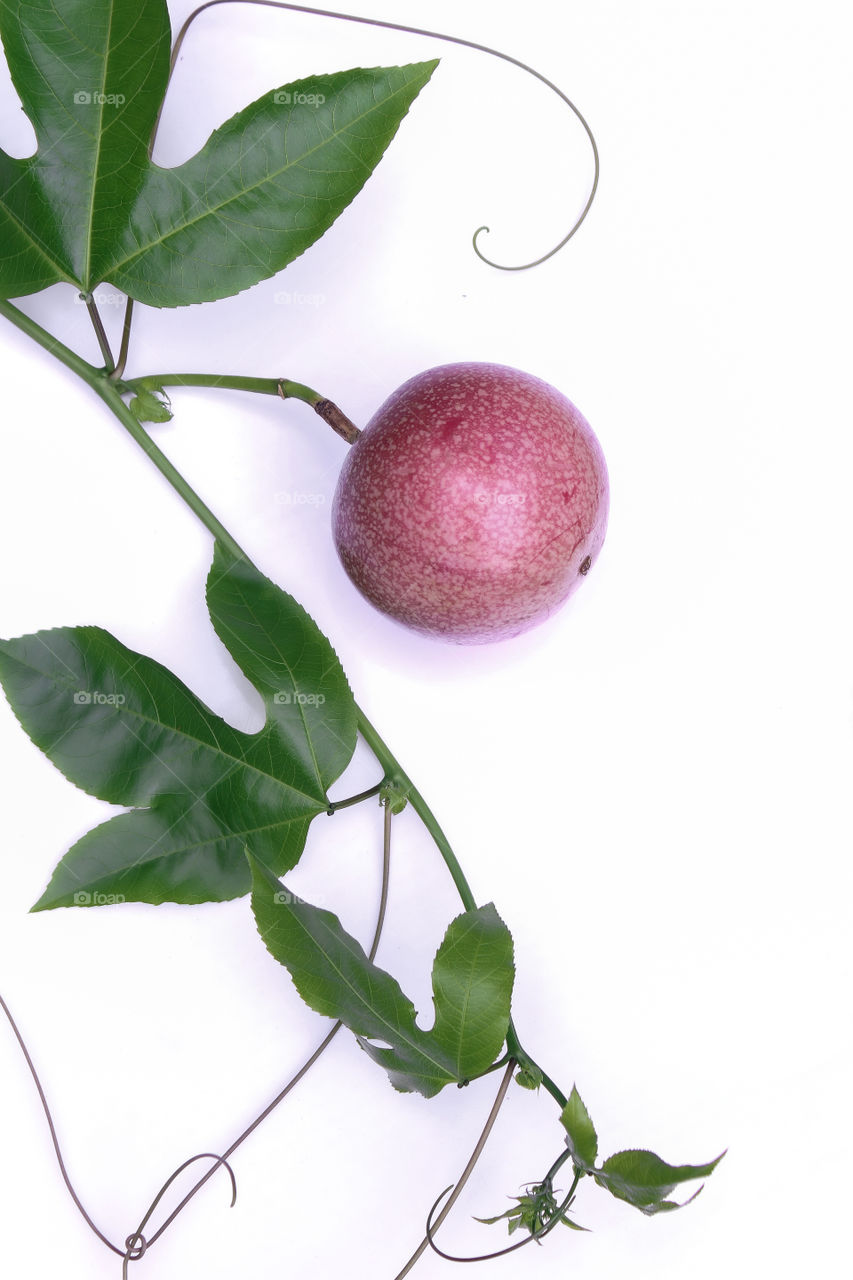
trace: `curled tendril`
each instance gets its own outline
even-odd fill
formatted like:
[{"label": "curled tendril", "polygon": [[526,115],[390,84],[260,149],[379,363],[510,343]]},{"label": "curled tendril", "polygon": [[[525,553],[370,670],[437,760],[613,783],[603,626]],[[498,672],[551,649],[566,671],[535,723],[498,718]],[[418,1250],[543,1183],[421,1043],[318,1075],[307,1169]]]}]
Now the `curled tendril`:
[{"label": "curled tendril", "polygon": [[143,1231],[162,1198],[171,1185],[188,1166],[199,1160],[210,1159],[216,1162],[208,1177],[220,1167],[227,1169],[232,1187],[232,1196],[230,1208],[235,1206],[237,1194],[236,1179],[231,1167],[225,1158],[214,1153],[201,1153],[184,1161],[168,1178],[157,1193],[135,1232],[131,1233],[125,1240],[125,1251],[123,1257],[122,1280],[127,1280],[129,1262],[141,1260],[149,1247],[166,1228],[178,1211],[174,1212],[150,1239],[145,1238]]},{"label": "curled tendril", "polygon": [[170,68],[170,77],[175,66],[180,48],[191,24],[204,10],[226,3],[249,3],[382,28],[439,40],[472,49],[505,61],[534,77],[552,91],[570,108],[585,131],[592,149],[594,166],[593,182],[586,202],[579,216],[567,234],[549,251],[536,259],[517,265],[501,264],[487,257],[479,248],[478,239],[483,233],[490,233],[490,227],[483,225],[475,231],[472,240],[474,252],[486,264],[502,271],[522,271],[541,264],[559,252],[577,232],[588,214],[598,187],[600,168],[599,152],[592,130],[579,109],[559,87],[541,73],[515,57],[475,41],[435,31],[377,19],[284,2],[280,0],[208,0],[190,14],[179,31],[173,47]]},{"label": "curled tendril", "polygon": [[[600,159],[596,141],[588,122],[573,101],[547,77],[519,59],[480,43],[448,34],[398,23],[289,3],[279,0],[207,0],[191,12],[178,31],[171,53],[167,85],[171,82],[181,47],[192,23],[207,9],[226,3],[247,3],[297,12],[432,38],[475,50],[509,63],[534,77],[551,90],[569,107],[585,131],[592,149],[594,169],[592,185],[583,209],[567,234],[548,252],[526,263],[515,265],[501,264],[487,257],[479,248],[478,240],[482,233],[490,234],[488,225],[478,227],[472,238],[473,251],[486,264],[501,271],[521,271],[540,265],[555,255],[571,240],[585,220],[597,192],[600,172]],[[110,376],[114,380],[121,378],[127,363],[133,312],[133,299],[129,298],[126,303],[120,351]],[[165,94],[156,115],[147,153],[151,157],[165,102]]]}]

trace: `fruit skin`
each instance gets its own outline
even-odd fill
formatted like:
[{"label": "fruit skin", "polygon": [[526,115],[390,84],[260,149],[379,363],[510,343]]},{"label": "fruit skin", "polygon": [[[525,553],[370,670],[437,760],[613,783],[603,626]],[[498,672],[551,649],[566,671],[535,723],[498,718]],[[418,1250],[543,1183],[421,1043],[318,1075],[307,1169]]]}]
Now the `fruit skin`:
[{"label": "fruit skin", "polygon": [[350,449],[339,478],[332,510],[333,539],[343,566],[357,588],[380,610],[423,634],[463,644],[483,643],[513,637],[542,622],[569,598],[596,559],[605,535],[609,505],[607,468],[601,448],[586,420],[565,396],[537,377],[502,365],[470,362],[438,366],[410,378],[385,401]]}]

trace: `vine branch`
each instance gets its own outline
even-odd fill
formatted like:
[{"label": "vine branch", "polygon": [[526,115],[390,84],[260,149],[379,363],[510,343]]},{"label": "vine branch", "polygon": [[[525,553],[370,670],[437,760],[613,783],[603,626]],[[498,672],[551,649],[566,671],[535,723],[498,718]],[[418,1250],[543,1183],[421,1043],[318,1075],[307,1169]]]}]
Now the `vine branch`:
[{"label": "vine branch", "polygon": [[[434,1233],[443,1223],[461,1194],[477,1163],[488,1139],[507,1094],[515,1065],[514,1061],[510,1059],[503,1076],[494,1103],[478,1140],[466,1165],[444,1207],[435,1222],[431,1224],[432,1212],[428,1221],[427,1232],[424,1238],[403,1268],[394,1279],[402,1280],[412,1269],[427,1248],[431,1246],[430,1230]],[[447,1195],[449,1188],[441,1195]]]}]

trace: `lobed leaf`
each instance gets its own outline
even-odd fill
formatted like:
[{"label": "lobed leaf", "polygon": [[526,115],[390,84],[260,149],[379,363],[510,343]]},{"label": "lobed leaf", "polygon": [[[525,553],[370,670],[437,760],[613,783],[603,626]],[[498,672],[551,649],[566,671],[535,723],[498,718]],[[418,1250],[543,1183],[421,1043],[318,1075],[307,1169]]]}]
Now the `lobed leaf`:
[{"label": "lobed leaf", "polygon": [[506,1040],[513,978],[512,938],[492,905],[463,913],[450,924],[433,966],[435,1022],[430,1032],[417,1026],[415,1008],[393,977],[370,961],[358,941],[346,932],[336,915],[293,897],[264,865],[249,854],[253,878],[252,905],[260,935],[272,956],[288,969],[299,994],[315,1011],[340,1020],[355,1034],[362,1048],[387,1071],[393,1085],[401,1091],[416,1091],[429,1098],[451,1081],[461,1081],[486,1071]]},{"label": "lobed leaf", "polygon": [[0,643],[0,682],[26,733],[72,782],[103,800],[133,808],[88,832],[63,858],[35,910],[68,905],[96,905],[104,901],[197,902],[230,899],[250,891],[245,847],[280,874],[293,867],[301,854],[311,819],[328,807],[326,787],[347,765],[356,744],[354,699],[330,644],[300,606],[259,572],[217,547],[208,586],[208,607],[218,633],[250,679],[255,675],[268,717],[257,734],[239,732],[207,708],[172,672],[153,660],[128,649],[106,631],[93,627],[58,629]]},{"label": "lobed leaf", "polygon": [[141,301],[162,308],[228,297],[275,274],[301,254],[325,232],[360,191],[387,148],[408,108],[438,63],[433,61],[400,67],[359,69],[303,79],[265,94],[222,125],[195,156],[173,170],[150,165],[121,237],[98,260],[97,275]]},{"label": "lobed leaf", "polygon": [[302,606],[244,560],[237,558],[217,543],[207,585],[207,603],[214,629],[240,669],[264,699],[267,714],[279,737],[317,791],[324,792],[346,767],[354,752],[357,735],[357,712],[351,690],[334,649]]},{"label": "lobed leaf", "polygon": [[166,0],[0,0],[0,34],[15,86],[37,135],[36,154],[21,161],[0,151],[0,297],[23,296],[64,280],[89,293],[106,280],[136,299],[161,308],[210,301],[237,293],[281,270],[323,234],[364,185],[437,62],[318,75],[270,90],[214,131],[199,152],[181,165],[168,169],[150,162],[147,150],[167,86],[171,31]]},{"label": "lobed leaf", "polygon": [[14,160],[0,152],[0,290],[4,296],[22,296],[64,279],[87,291],[100,282],[97,260],[102,246],[114,244],[124,231],[127,218],[150,167],[146,151],[167,82],[171,31],[165,0],[30,0],[25,4],[0,0],[0,33],[12,80],[37,136],[38,151],[27,160]]}]

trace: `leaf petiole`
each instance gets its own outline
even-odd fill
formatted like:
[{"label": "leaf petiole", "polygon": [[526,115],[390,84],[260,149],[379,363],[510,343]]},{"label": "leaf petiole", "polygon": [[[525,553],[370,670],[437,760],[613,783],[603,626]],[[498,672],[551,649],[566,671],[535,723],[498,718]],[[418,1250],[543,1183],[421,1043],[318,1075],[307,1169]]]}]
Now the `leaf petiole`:
[{"label": "leaf petiole", "polygon": [[342,800],[330,801],[329,805],[326,811],[328,816],[332,816],[339,810],[353,806],[365,800],[379,795],[385,783],[384,779],[379,783],[355,795]]},{"label": "leaf petiole", "polygon": [[91,293],[80,293],[79,297],[86,305],[105,363],[107,373],[113,370],[115,363],[103,323],[94,298]]},{"label": "leaf petiole", "polygon": [[122,393],[141,393],[147,391],[161,391],[165,386],[207,387],[278,396],[284,399],[298,399],[311,406],[319,416],[350,444],[360,435],[359,429],[335,403],[308,386],[289,379],[198,373],[168,373],[160,375],[151,375],[115,383]]}]

